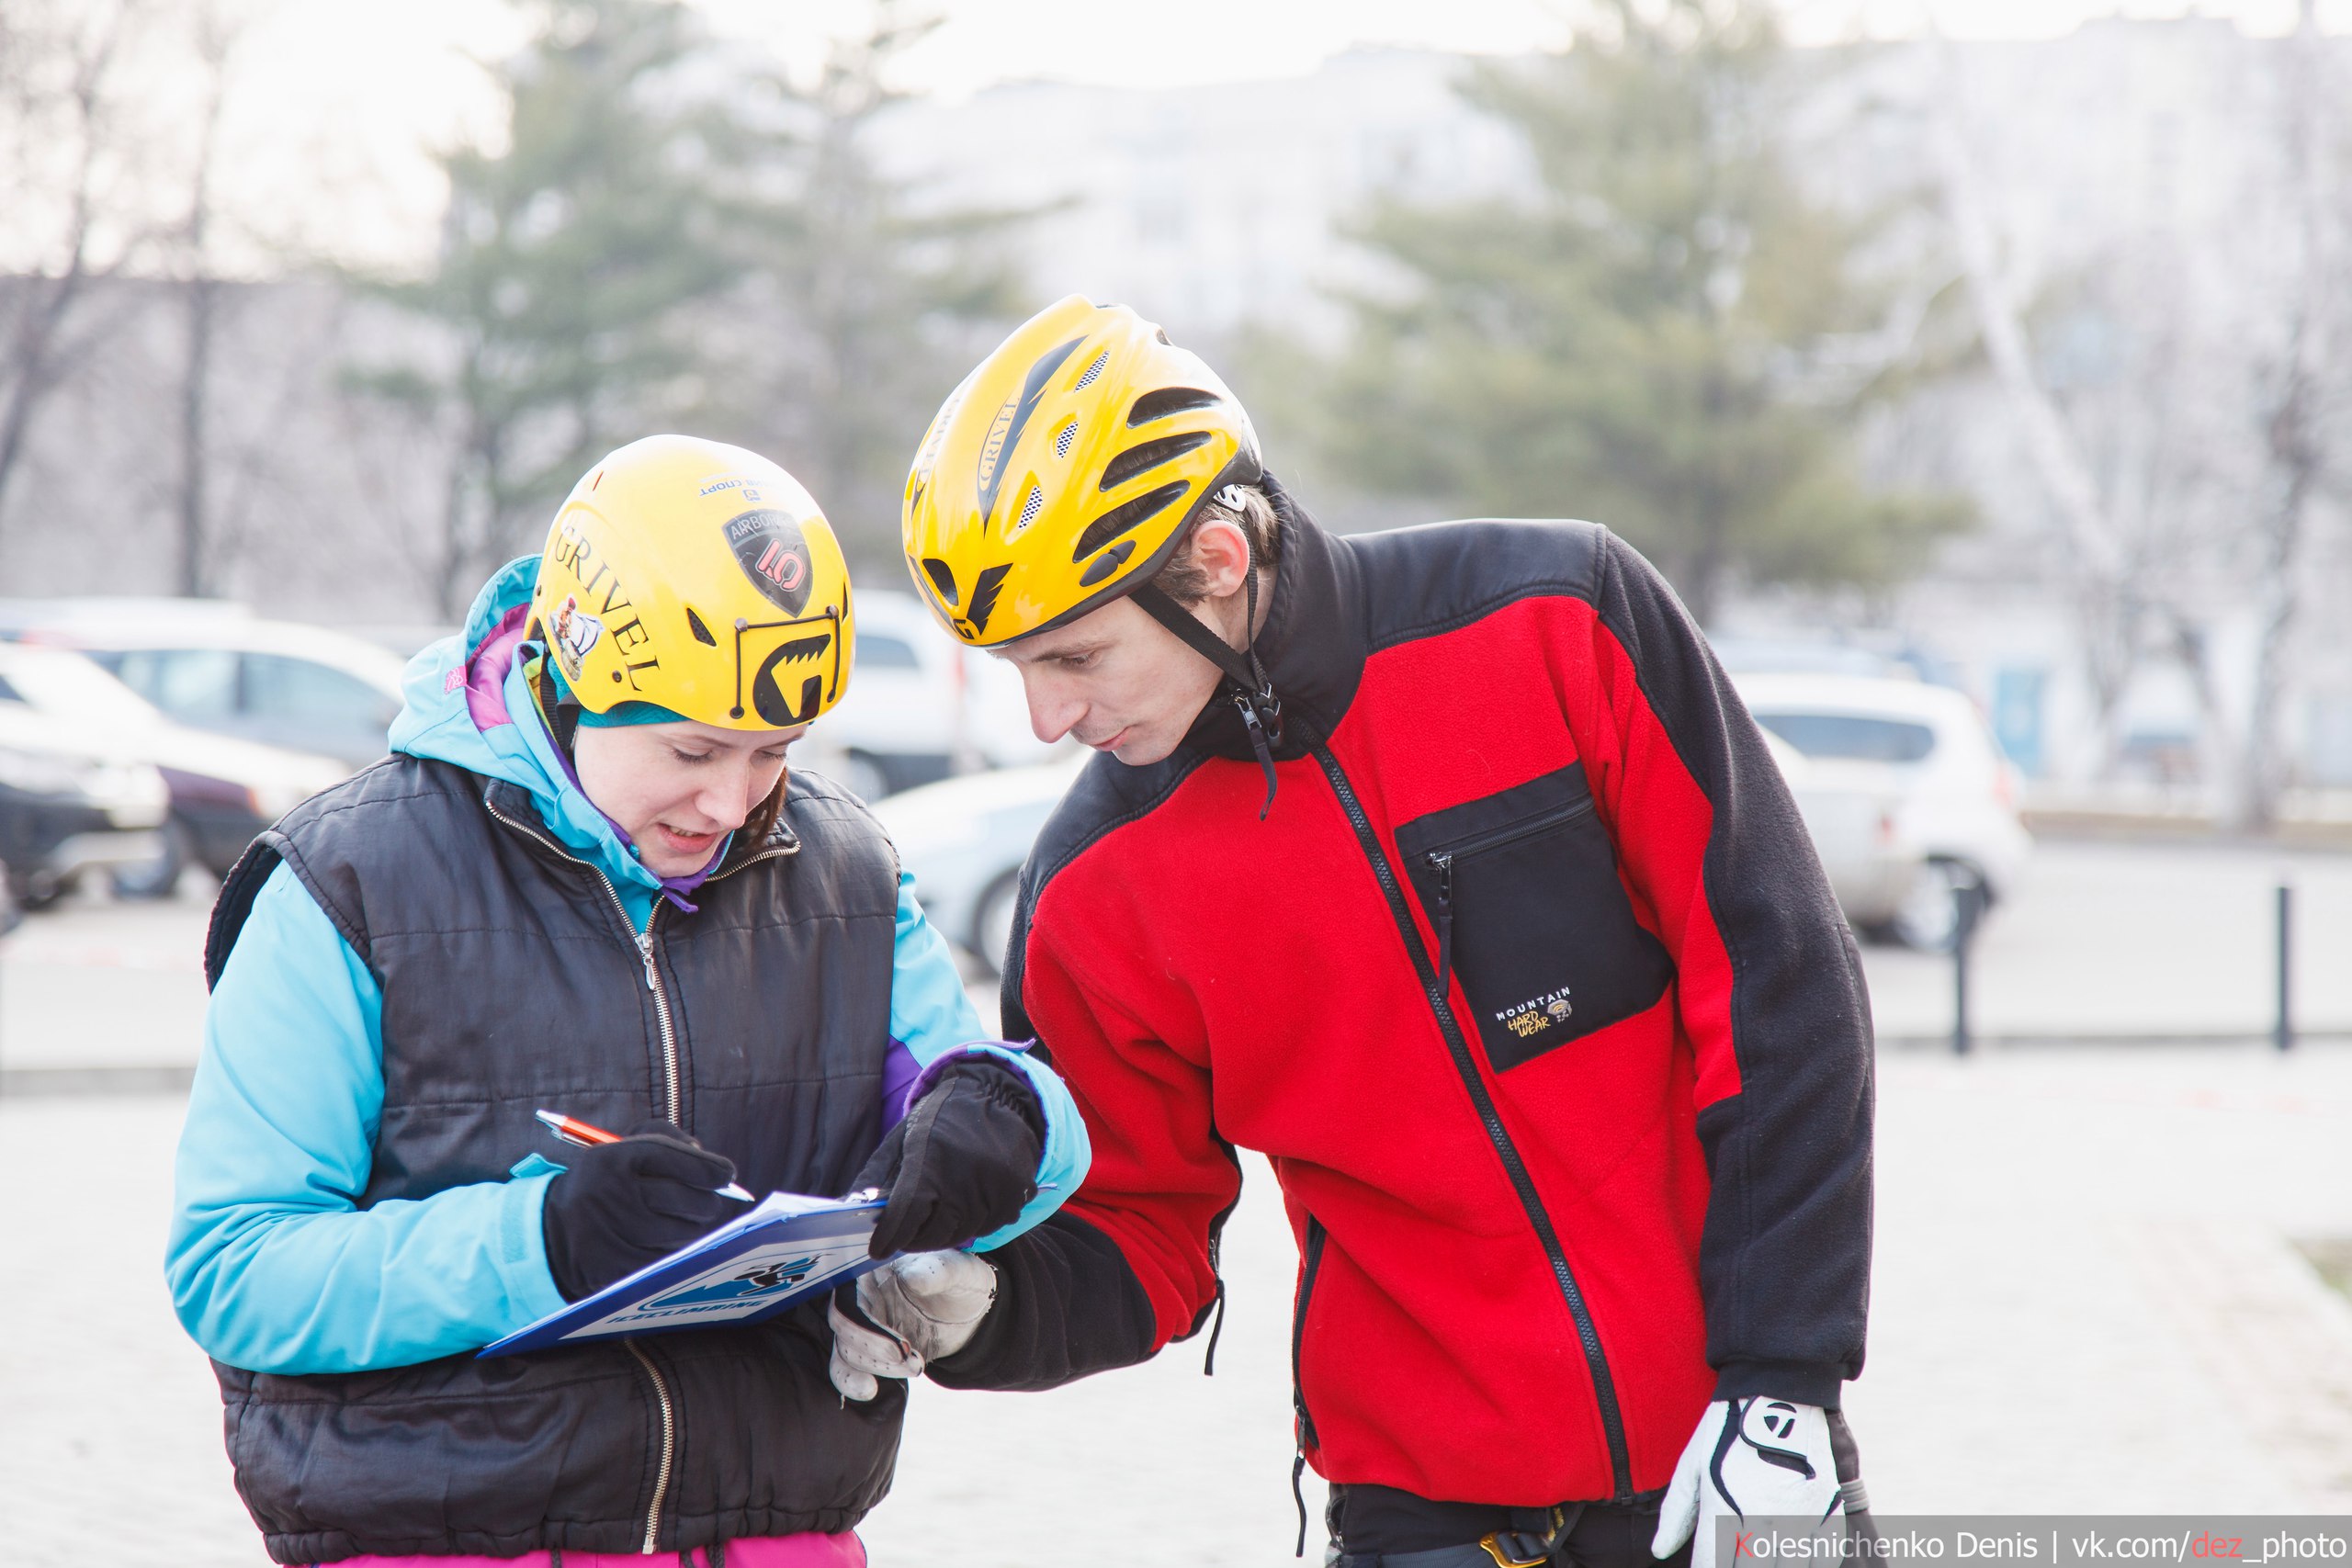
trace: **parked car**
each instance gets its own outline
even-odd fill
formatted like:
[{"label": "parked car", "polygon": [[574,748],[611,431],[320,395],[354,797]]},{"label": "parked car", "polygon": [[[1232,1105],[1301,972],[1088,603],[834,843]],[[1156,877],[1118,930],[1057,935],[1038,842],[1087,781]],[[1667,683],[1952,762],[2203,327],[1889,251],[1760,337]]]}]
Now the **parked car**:
[{"label": "parked car", "polygon": [[934,927],[995,973],[1001,963],[1012,928],[1020,868],[1050,814],[1089,758],[1080,752],[1046,764],[961,776],[894,795],[876,803],[875,809],[898,851],[901,865],[915,875],[917,895]]},{"label": "parked car", "polygon": [[128,615],[121,601],[62,602],[42,615],[37,604],[17,601],[6,616],[21,642],[80,650],[180,725],[337,760],[355,769],[385,754],[385,733],[401,706],[404,660],[379,643],[317,626],[255,617],[236,608],[163,600],[153,613]]},{"label": "parked car", "polygon": [[168,795],[169,809],[142,856],[109,863],[118,890],[132,897],[167,895],[189,863],[224,875],[255,834],[302,800],[348,775],[350,767],[334,758],[296,751],[200,730],[173,722],[90,659],[64,649],[20,644],[0,646],[0,710],[24,710],[103,736],[113,751],[155,768]]},{"label": "parked car", "polygon": [[1035,764],[1052,753],[1030,733],[1018,672],[998,660],[957,644],[910,594],[875,590],[857,594],[854,677],[842,703],[816,726],[798,755],[870,801],[944,779],[962,770]]},{"label": "parked car", "polygon": [[1883,781],[1823,775],[1804,755],[1767,728],[1763,738],[1792,795],[1820,863],[1844,915],[1856,931],[1882,931],[1892,923],[1916,891],[1925,869],[1925,856],[1900,832],[1901,792]]},{"label": "parked car", "polygon": [[155,766],[141,759],[104,724],[53,716],[7,697],[0,682],[0,852],[10,902],[31,909],[54,900],[89,872],[134,865],[155,859],[163,848],[160,830],[169,809],[165,784]]},{"label": "parked car", "polygon": [[2018,779],[1981,713],[1963,693],[1915,681],[1833,674],[1736,673],[1734,682],[1760,727],[1804,756],[1810,784],[1882,793],[1894,801],[1894,831],[1918,858],[1919,869],[1897,908],[1849,912],[1856,926],[1930,951],[1949,948],[1956,931],[1959,893],[1972,884],[1982,888],[1987,908],[2012,892],[2030,854],[2031,841],[2017,813]]}]

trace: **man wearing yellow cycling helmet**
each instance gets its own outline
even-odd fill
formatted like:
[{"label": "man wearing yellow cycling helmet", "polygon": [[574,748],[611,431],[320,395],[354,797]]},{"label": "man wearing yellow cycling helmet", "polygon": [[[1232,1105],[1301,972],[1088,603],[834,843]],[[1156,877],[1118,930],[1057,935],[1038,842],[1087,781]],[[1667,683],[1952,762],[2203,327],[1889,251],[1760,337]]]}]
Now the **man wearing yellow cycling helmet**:
[{"label": "man wearing yellow cycling helmet", "polygon": [[[1085,1187],[1063,1211],[995,1256],[994,1301],[962,1301],[956,1332],[930,1339],[929,1375],[954,1385],[1040,1387],[1142,1359],[1204,1326],[1222,1297],[1216,1237],[1240,1186],[1235,1145],[1270,1155],[1302,1254],[1292,1339],[1299,1454],[1331,1482],[1332,1562],[1435,1568],[1559,1561],[1611,1568],[1689,1553],[1713,1563],[1718,1518],[1860,1507],[1838,1392],[1862,1363],[1870,1217],[1871,1024],[1856,952],[1765,743],[1668,587],[1602,527],[1570,522],[1464,522],[1342,538],[1325,532],[1262,468],[1250,419],[1209,367],[1130,311],[1069,298],[1023,325],[957,389],[925,435],[907,486],[903,541],[917,588],[954,634],[1019,666],[1040,738],[1073,734],[1098,750],[1030,853],[1003,974],[1003,1025],[1047,1047],[1081,1103],[1098,1154]],[[915,1294],[955,1303],[953,1262]]]},{"label": "man wearing yellow cycling helmet", "polygon": [[[206,955],[213,993],[179,1156],[167,1271],[182,1322],[216,1361],[239,1490],[277,1562],[582,1567],[658,1551],[744,1568],[849,1568],[865,1561],[853,1527],[889,1487],[903,1407],[899,1394],[850,1407],[828,1385],[828,1309],[805,1307],[769,1320],[480,1361],[478,1348],[655,1260],[741,1212],[718,1187],[833,1194],[875,1185],[888,1194],[874,1246],[922,1279],[931,1249],[993,1249],[1038,1223],[1085,1171],[1085,1131],[1057,1076],[1023,1048],[989,1041],[876,823],[845,791],[786,764],[786,749],[847,690],[855,649],[850,582],[837,541],[813,500],[781,468],[747,450],[678,435],[625,446],[582,476],[537,554],[508,564],[483,588],[463,630],[413,660],[389,758],[299,807],[261,837],[223,885]],[[533,1116],[542,1107],[630,1135],[589,1150],[551,1144]]]}]

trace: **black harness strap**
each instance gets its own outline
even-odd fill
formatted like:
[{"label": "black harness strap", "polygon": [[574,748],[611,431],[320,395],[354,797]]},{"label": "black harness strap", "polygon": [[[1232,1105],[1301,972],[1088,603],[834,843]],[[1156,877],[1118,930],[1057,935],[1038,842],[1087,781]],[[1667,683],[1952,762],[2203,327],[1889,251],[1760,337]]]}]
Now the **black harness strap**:
[{"label": "black harness strap", "polygon": [[1232,689],[1228,696],[1238,710],[1266,779],[1267,792],[1260,820],[1266,819],[1275,796],[1277,781],[1271,748],[1281,741],[1283,729],[1280,700],[1255,653],[1254,641],[1258,592],[1253,547],[1246,579],[1247,624],[1253,628],[1251,645],[1246,653],[1232,648],[1193,615],[1155,585],[1148,583],[1129,595],[1135,603],[1182,641],[1216,665],[1226,676]]}]

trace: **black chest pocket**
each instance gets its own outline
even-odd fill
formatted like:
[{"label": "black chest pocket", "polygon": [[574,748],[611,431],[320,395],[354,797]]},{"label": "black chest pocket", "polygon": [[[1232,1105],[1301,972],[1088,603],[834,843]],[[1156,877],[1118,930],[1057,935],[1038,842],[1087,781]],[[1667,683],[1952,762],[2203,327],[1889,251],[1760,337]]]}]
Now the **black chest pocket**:
[{"label": "black chest pocket", "polygon": [[1459,976],[1490,1062],[1497,1071],[1508,1069],[1652,1007],[1672,976],[1672,963],[1658,940],[1638,924],[1616,872],[1614,848],[1599,817],[1580,762],[1509,790],[1409,820],[1396,831],[1407,871],[1439,937],[1439,962]]}]

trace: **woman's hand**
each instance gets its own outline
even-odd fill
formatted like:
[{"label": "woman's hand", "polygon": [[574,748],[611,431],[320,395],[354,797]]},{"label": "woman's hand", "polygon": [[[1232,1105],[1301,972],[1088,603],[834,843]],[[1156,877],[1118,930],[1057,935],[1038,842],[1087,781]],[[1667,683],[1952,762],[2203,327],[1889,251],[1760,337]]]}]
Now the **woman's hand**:
[{"label": "woman's hand", "polygon": [[1018,1069],[986,1057],[957,1061],[886,1135],[852,1186],[881,1190],[888,1201],[869,1244],[871,1257],[886,1259],[899,1252],[930,1251],[961,1246],[1014,1221],[1037,1190],[1035,1180],[1046,1127],[1036,1097]]},{"label": "woman's hand", "polygon": [[568,1168],[551,1180],[543,1202],[542,1228],[550,1275],[566,1301],[578,1301],[704,1235],[742,1212],[741,1205],[715,1190],[734,1180],[734,1165],[665,1120],[641,1122],[620,1141],[568,1154]]}]

